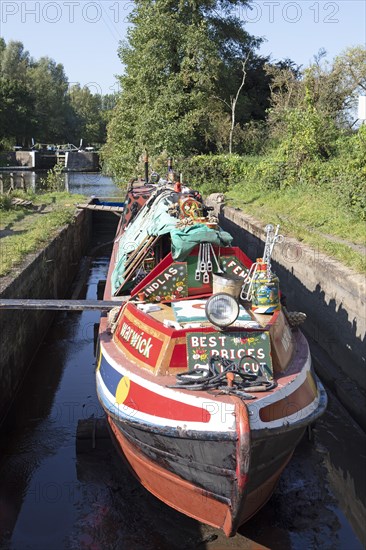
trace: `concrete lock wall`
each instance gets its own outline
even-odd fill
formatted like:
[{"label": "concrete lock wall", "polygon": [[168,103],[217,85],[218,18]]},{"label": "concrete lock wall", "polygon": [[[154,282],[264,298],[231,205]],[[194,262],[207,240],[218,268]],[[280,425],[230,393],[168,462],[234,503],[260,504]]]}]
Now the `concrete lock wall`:
[{"label": "concrete lock wall", "polygon": [[[86,253],[90,239],[91,231],[90,211],[81,211],[76,215],[74,223],[61,229],[53,240],[41,251],[27,258],[25,266],[17,274],[0,279],[0,297],[5,298],[40,298],[51,299],[62,298],[70,286],[81,258]],[[42,341],[54,315],[52,311],[2,310],[0,314],[0,422],[8,409],[16,392],[20,385],[34,355]]]},{"label": "concrete lock wall", "polygon": [[57,162],[57,158],[55,152],[37,151],[16,151],[15,155],[16,161],[17,166],[23,166],[28,168],[41,169],[47,170],[53,168]]},{"label": "concrete lock wall", "polygon": [[[314,362],[320,375],[362,427],[366,429],[365,407],[366,383],[366,313],[365,298],[366,282],[364,276],[356,274],[336,261],[292,238],[286,237],[284,242],[275,246],[273,256],[273,269],[280,278],[281,288],[287,299],[288,310],[304,311],[307,315],[307,321],[303,326],[310,342]],[[234,244],[246,251],[252,260],[263,256],[265,234],[264,225],[237,209],[225,206],[217,202],[217,196],[211,195],[206,203],[214,208],[219,217],[220,225],[234,237]]]},{"label": "concrete lock wall", "polygon": [[16,151],[15,156],[16,164],[19,166],[30,167],[34,168],[36,167],[35,156],[35,152],[33,151]]},{"label": "concrete lock wall", "polygon": [[72,171],[99,171],[99,157],[98,153],[94,152],[84,151],[76,151],[74,152],[67,152],[65,159],[65,169]]}]

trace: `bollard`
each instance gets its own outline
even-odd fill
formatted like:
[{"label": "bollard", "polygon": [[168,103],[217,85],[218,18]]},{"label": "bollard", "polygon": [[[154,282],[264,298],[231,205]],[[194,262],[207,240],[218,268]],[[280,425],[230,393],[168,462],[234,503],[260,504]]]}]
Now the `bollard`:
[{"label": "bollard", "polygon": [[26,191],[26,186],[24,173],[21,173],[20,175],[21,189],[25,191]]}]

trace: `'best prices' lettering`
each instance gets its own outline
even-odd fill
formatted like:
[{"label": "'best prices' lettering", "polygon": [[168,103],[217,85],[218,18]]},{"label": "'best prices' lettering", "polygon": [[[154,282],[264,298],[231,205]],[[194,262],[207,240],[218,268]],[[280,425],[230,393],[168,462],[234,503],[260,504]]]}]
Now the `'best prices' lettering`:
[{"label": "'best prices' lettering", "polygon": [[194,348],[210,348],[210,356],[217,355],[221,357],[229,359],[239,359],[245,355],[252,356],[257,359],[265,359],[265,352],[263,348],[243,348],[235,349],[225,348],[226,340],[226,336],[221,335],[219,336],[191,336],[191,346]]},{"label": "'best prices' lettering", "polygon": [[187,334],[187,355],[189,367],[192,368],[204,367],[208,365],[211,358],[215,356],[236,362],[240,361],[240,365],[244,372],[254,373],[258,373],[260,369],[271,379],[273,375],[270,353],[270,347],[268,334],[264,333],[253,333],[239,332],[227,334],[220,333],[196,334],[193,333]]}]

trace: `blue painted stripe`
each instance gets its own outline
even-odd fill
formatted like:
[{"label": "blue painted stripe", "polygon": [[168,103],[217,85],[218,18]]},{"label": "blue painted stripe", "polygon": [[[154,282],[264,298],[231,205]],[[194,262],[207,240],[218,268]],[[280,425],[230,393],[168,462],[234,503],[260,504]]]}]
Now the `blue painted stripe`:
[{"label": "blue painted stripe", "polygon": [[125,205],[125,203],[123,202],[100,201],[98,198],[94,203],[96,205],[113,206],[121,207]]},{"label": "blue painted stripe", "polygon": [[115,370],[108,362],[102,354],[100,369],[100,374],[102,378],[105,385],[112,395],[116,395],[117,386],[123,377],[120,373]]},{"label": "blue painted stripe", "polygon": [[[273,313],[279,309],[278,306],[270,306],[268,307],[264,310],[265,306],[263,306],[259,305],[259,306],[253,308],[254,313],[260,310],[260,313]],[[263,309],[264,311],[262,311]]]}]

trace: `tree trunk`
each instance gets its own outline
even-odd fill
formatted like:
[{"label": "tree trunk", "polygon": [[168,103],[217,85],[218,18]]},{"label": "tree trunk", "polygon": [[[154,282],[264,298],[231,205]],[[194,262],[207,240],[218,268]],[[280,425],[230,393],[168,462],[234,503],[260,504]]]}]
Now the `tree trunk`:
[{"label": "tree trunk", "polygon": [[246,77],[246,65],[248,61],[249,57],[249,53],[242,63],[242,68],[243,74],[242,81],[234,98],[231,98],[231,125],[229,137],[229,154],[232,154],[233,130],[234,132],[235,122],[235,117],[236,105],[241,91],[244,85]]}]

